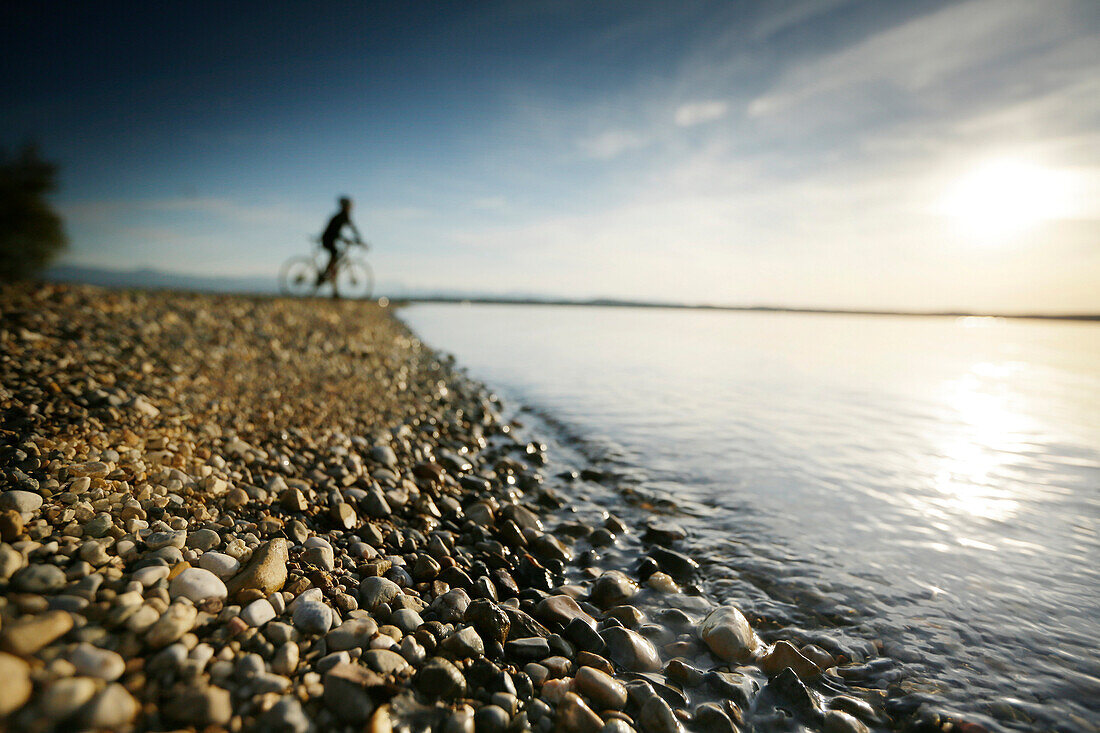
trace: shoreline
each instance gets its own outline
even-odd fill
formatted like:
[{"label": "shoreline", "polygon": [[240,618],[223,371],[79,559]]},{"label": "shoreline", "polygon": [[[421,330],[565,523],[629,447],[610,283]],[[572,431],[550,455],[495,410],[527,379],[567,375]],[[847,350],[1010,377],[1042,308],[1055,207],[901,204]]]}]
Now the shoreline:
[{"label": "shoreline", "polygon": [[42,731],[75,727],[157,731],[176,726],[235,730],[387,730],[409,725],[443,730],[640,731],[783,729],[797,722],[814,730],[851,731],[950,724],[933,713],[889,710],[884,691],[863,688],[875,668],[837,650],[795,644],[754,628],[733,606],[718,607],[697,588],[699,565],[679,550],[683,537],[676,525],[655,515],[647,527],[593,514],[571,483],[586,476],[564,472],[487,393],[375,304],[46,286],[15,286],[4,291],[0,338],[4,348],[0,463],[6,482],[0,497],[0,669],[13,683],[0,690],[0,712],[12,730]]}]

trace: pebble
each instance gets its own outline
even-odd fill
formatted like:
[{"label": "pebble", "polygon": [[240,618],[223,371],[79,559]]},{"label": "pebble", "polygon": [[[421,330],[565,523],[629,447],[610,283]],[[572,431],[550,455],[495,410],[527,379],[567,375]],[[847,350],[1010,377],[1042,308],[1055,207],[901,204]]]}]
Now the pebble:
[{"label": "pebble", "polygon": [[333,614],[331,608],[321,601],[308,600],[299,604],[294,608],[292,619],[295,627],[304,633],[311,634],[323,634],[328,632],[333,622]]},{"label": "pebble", "polygon": [[[85,677],[68,677],[59,679],[49,684],[36,701],[38,710],[44,719],[55,723],[66,720],[71,717],[97,693],[97,684],[95,680]],[[0,687],[0,697],[4,693]]]},{"label": "pebble", "polygon": [[111,729],[120,728],[128,724],[136,717],[139,710],[139,704],[123,686],[117,683],[111,683],[103,690],[82,707],[79,713],[79,718],[84,726],[95,729]]},{"label": "pebble", "polygon": [[416,675],[416,686],[423,694],[448,700],[465,695],[467,687],[465,678],[461,671],[451,662],[440,657],[435,657],[428,660]]},{"label": "pebble", "polygon": [[213,599],[222,600],[226,598],[228,593],[225,583],[209,570],[198,568],[187,568],[172,579],[169,586],[169,593],[172,599],[182,597],[187,598],[196,603]]},{"label": "pebble", "polygon": [[21,708],[30,698],[32,690],[32,683],[30,677],[30,668],[27,663],[18,657],[0,651],[0,679],[4,680],[0,687],[0,717],[4,717]]},{"label": "pebble", "polygon": [[565,692],[562,697],[557,709],[559,729],[571,733],[599,733],[603,727],[603,720],[574,692]]},{"label": "pebble", "polygon": [[375,610],[379,605],[390,603],[402,592],[400,586],[388,579],[376,576],[367,578],[360,584],[359,593],[359,599],[360,607],[369,610]]},{"label": "pebble", "polygon": [[647,639],[636,632],[622,627],[609,627],[600,633],[607,646],[607,656],[621,666],[633,672],[655,672],[661,669],[660,657],[654,645]]},{"label": "pebble", "polygon": [[198,685],[174,691],[163,713],[170,719],[178,723],[203,728],[207,726],[224,726],[229,723],[233,712],[230,693],[225,689],[212,685]]},{"label": "pebble", "polygon": [[20,490],[8,490],[0,494],[0,511],[5,510],[12,510],[22,514],[32,514],[38,511],[43,505],[43,497],[36,493]]},{"label": "pebble", "polygon": [[0,634],[0,645],[4,650],[23,657],[28,657],[67,634],[74,626],[73,616],[68,611],[56,610],[22,618],[16,621],[7,623]]},{"label": "pebble", "polygon": [[578,669],[574,679],[574,686],[576,690],[594,703],[598,709],[607,709],[622,710],[627,704],[627,692],[625,686],[603,671],[591,667],[583,666]]},{"label": "pebble", "polygon": [[12,584],[16,589],[29,593],[46,594],[58,591],[65,586],[66,580],[64,572],[56,566],[47,564],[37,564],[24,567],[15,573],[12,578]]},{"label": "pebble", "polygon": [[257,628],[276,618],[276,613],[271,603],[266,599],[258,599],[247,605],[241,612],[240,618],[251,627]]},{"label": "pebble", "polygon": [[142,568],[134,572],[132,576],[133,580],[139,582],[143,587],[148,588],[154,585],[159,581],[168,577],[170,569],[167,565],[154,565]]},{"label": "pebble", "polygon": [[300,657],[300,651],[297,643],[288,641],[281,645],[276,651],[272,661],[272,670],[278,674],[287,675],[292,675],[297,669]]},{"label": "pebble", "polygon": [[77,674],[88,677],[101,679],[110,682],[119,678],[125,670],[125,662],[121,656],[114,651],[98,648],[87,643],[81,643],[74,649],[69,658]]},{"label": "pebble", "polygon": [[409,666],[407,661],[399,654],[393,651],[381,649],[371,649],[363,653],[362,657],[363,661],[367,666],[380,674],[387,675],[400,673]]},{"label": "pebble", "polygon": [[217,552],[206,552],[199,558],[199,567],[213,573],[221,580],[226,581],[235,575],[240,570],[240,563],[237,559],[225,554]]},{"label": "pebble", "polygon": [[759,642],[751,627],[739,609],[733,606],[723,606],[715,609],[708,614],[699,627],[699,637],[707,646],[714,655],[725,661],[735,662],[747,659],[759,648]]},{"label": "pebble", "polygon": [[288,544],[284,538],[275,538],[261,545],[253,554],[246,566],[226,584],[231,598],[238,599],[242,593],[252,590],[258,591],[263,597],[283,588],[287,578]]},{"label": "pebble", "polygon": [[658,695],[652,695],[642,706],[639,717],[644,733],[683,733],[683,727],[667,702]]},{"label": "pebble", "polygon": [[167,609],[145,634],[145,640],[148,645],[154,648],[160,648],[177,641],[194,626],[198,613],[193,605],[181,603],[172,603]]},{"label": "pebble", "polygon": [[336,665],[325,674],[323,686],[323,697],[326,707],[339,719],[349,724],[361,725],[367,721],[376,708],[374,701],[366,689],[368,685],[376,685],[382,678],[374,679],[378,675],[359,665],[346,663]]},{"label": "pebble", "polygon": [[371,618],[350,618],[326,634],[326,643],[328,648],[333,651],[338,651],[364,647],[368,645],[371,639],[378,631],[378,624]]},{"label": "pebble", "polygon": [[308,733],[313,728],[298,699],[289,695],[280,698],[257,719],[257,729],[274,733]]},{"label": "pebble", "polygon": [[205,553],[217,546],[221,543],[221,537],[216,531],[206,528],[202,528],[188,533],[186,541],[186,546],[200,551]]}]

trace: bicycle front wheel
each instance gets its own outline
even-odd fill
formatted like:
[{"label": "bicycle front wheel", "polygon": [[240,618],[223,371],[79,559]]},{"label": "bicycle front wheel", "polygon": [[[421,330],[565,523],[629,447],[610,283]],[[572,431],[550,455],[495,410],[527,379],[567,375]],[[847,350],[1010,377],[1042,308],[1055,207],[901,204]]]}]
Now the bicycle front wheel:
[{"label": "bicycle front wheel", "polygon": [[290,258],[284,263],[280,271],[279,279],[281,292],[285,295],[296,296],[309,296],[314,294],[318,286],[318,271],[312,258],[304,256]]},{"label": "bicycle front wheel", "polygon": [[335,285],[338,293],[341,297],[356,299],[367,299],[372,296],[374,287],[374,277],[370,266],[364,262],[356,260],[351,260],[343,263],[338,272]]}]

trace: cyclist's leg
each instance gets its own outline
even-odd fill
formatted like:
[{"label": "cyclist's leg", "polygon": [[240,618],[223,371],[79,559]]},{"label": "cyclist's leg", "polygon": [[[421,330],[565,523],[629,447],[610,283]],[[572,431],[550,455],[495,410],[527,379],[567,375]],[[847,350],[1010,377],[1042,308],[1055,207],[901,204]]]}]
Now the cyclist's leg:
[{"label": "cyclist's leg", "polygon": [[335,266],[338,258],[338,254],[335,242],[326,241],[322,241],[322,247],[329,253],[329,259],[323,270],[318,273],[318,279],[317,284],[318,286],[327,280],[334,280],[335,270]]}]

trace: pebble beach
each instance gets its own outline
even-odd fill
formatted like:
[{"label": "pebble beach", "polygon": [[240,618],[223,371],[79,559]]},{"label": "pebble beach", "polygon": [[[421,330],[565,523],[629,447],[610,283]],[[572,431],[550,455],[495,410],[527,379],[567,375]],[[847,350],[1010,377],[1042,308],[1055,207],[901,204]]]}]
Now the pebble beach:
[{"label": "pebble beach", "polygon": [[11,731],[109,730],[136,731],[562,731],[584,733],[768,730],[864,731],[881,729],[976,730],[977,726],[889,709],[885,685],[874,685],[875,649],[841,649],[822,634],[816,643],[707,599],[680,526],[663,514],[577,511],[571,486],[601,476],[563,469],[543,444],[524,433],[495,396],[423,344],[385,308],[372,303],[106,290],[77,286],[17,285],[0,294],[0,701],[0,725]]}]

